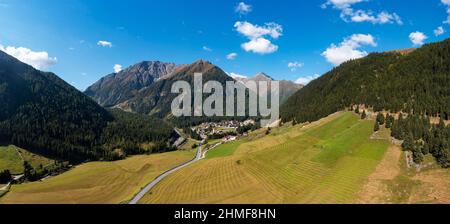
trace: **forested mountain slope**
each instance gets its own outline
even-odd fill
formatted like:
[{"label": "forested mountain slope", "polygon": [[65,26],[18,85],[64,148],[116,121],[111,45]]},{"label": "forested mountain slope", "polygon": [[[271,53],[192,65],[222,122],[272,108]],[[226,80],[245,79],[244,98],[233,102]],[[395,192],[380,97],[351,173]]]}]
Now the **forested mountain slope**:
[{"label": "forested mountain slope", "polygon": [[[162,121],[148,118],[146,126],[136,122],[135,115],[121,112],[111,112],[104,109],[87,96],[77,90],[52,73],[42,72],[35,69],[0,51],[0,143],[7,144],[13,144],[39,154],[55,158],[73,161],[95,160],[102,159],[115,159],[125,155],[127,150],[136,151],[138,143],[153,141],[166,141],[172,133],[171,128]],[[151,130],[152,124],[159,127],[158,130]],[[122,120],[127,120],[126,125],[120,125],[126,123]],[[140,128],[139,132],[134,130]]]},{"label": "forested mountain slope", "polygon": [[355,104],[364,104],[373,107],[375,111],[388,110],[395,112],[402,111],[406,113],[424,114],[436,116],[440,115],[445,119],[449,119],[450,113],[450,38],[442,42],[425,45],[419,49],[403,54],[398,52],[378,53],[371,54],[364,58],[347,62],[327,73],[293,95],[281,108],[281,115],[284,121],[295,120],[300,122],[317,120],[330,114]]}]

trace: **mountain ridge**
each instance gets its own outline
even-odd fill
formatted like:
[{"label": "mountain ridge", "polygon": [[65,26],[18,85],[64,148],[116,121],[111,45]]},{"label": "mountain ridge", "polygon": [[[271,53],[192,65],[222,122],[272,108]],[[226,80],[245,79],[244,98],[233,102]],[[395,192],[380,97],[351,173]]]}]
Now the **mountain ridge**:
[{"label": "mountain ridge", "polygon": [[149,86],[158,80],[172,73],[179,66],[174,63],[170,63],[158,61],[142,61],[127,68],[117,73],[113,73],[101,78],[101,79],[86,89],[84,93],[92,98],[101,105],[107,107],[113,107],[135,96],[138,91]]}]

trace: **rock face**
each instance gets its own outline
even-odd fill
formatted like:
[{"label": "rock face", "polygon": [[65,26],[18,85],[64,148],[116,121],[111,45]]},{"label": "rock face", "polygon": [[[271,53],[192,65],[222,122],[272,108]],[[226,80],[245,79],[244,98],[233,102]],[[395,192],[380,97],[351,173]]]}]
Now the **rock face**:
[{"label": "rock face", "polygon": [[144,61],[119,72],[111,74],[101,79],[86,90],[85,94],[91,97],[101,105],[107,107],[114,107],[134,97],[138,91],[151,85],[162,78],[172,73],[178,66],[173,63],[166,63],[158,61]]}]

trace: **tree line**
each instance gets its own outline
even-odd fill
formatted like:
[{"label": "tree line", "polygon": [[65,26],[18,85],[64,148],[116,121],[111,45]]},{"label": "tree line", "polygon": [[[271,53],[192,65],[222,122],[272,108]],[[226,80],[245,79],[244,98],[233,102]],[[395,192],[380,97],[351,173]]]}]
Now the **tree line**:
[{"label": "tree line", "polygon": [[403,150],[411,152],[415,163],[420,164],[424,161],[424,156],[429,154],[433,155],[436,160],[443,168],[450,168],[450,125],[446,126],[444,121],[441,117],[439,124],[431,124],[430,117],[416,114],[406,115],[400,114],[397,120],[392,115],[388,114],[385,116],[381,113],[379,113],[376,120],[374,130],[378,132],[380,125],[384,125],[388,128],[390,128],[392,137],[399,140],[403,140],[402,146]]}]

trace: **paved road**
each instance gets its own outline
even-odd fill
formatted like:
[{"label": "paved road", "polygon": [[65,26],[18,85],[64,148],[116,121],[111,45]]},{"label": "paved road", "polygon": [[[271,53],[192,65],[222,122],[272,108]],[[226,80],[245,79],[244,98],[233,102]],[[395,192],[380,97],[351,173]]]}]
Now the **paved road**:
[{"label": "paved road", "polygon": [[129,203],[130,204],[137,204],[153,187],[164,179],[171,174],[198,161],[202,159],[203,158],[202,153],[202,144],[200,144],[195,158],[192,160],[182,164],[167,171],[159,176],[140,191]]},{"label": "paved road", "polygon": [[8,184],[1,188],[0,187],[0,191],[4,191],[8,189],[11,183],[9,182]]}]

